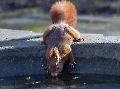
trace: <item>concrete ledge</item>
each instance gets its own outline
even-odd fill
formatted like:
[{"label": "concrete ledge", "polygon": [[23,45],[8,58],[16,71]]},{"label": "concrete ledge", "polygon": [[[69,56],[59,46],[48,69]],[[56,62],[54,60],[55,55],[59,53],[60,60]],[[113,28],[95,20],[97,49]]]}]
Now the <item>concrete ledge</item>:
[{"label": "concrete ledge", "polygon": [[[12,76],[23,75],[38,74],[42,74],[47,73],[45,69],[44,71],[45,63],[46,63],[45,56],[46,46],[40,43],[42,39],[42,34],[40,33],[34,33],[30,31],[9,30],[5,29],[0,29],[0,73],[0,77]],[[78,42],[73,44],[72,46],[75,59],[75,60],[77,63],[74,69],[70,68],[66,63],[64,70],[65,72],[76,73],[98,74],[118,75],[120,75],[120,56],[119,58],[120,52],[120,37],[110,36],[106,37],[101,34],[82,34],[86,39],[86,41],[82,42]]]}]

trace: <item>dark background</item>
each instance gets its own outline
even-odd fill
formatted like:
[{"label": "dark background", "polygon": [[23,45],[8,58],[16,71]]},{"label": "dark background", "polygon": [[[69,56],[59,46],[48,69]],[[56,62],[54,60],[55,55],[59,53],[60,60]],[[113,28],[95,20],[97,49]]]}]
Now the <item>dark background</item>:
[{"label": "dark background", "polygon": [[[120,12],[120,0],[69,0],[72,2],[76,5],[78,12],[78,14],[96,14],[94,15],[99,14],[105,14],[109,15],[114,14],[119,14]],[[4,11],[13,10],[24,8],[40,7],[41,8],[46,12],[49,11],[50,8],[52,4],[56,1],[59,1],[57,0],[0,0],[0,12]]]}]

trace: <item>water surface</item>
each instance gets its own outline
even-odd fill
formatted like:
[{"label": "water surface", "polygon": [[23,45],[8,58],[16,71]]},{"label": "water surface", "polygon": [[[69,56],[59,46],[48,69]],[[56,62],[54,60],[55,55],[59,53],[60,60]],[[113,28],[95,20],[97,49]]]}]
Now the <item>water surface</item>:
[{"label": "water surface", "polygon": [[4,78],[0,78],[0,89],[120,89],[120,76],[106,75],[98,75],[86,74],[88,75],[84,74],[60,74],[60,76],[56,77],[52,77],[46,74],[47,75],[34,75],[22,76],[8,77]]}]

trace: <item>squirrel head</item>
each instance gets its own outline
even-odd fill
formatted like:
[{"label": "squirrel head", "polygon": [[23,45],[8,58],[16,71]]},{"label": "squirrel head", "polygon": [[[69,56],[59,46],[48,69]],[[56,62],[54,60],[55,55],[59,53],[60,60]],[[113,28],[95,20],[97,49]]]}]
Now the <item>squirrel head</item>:
[{"label": "squirrel head", "polygon": [[54,60],[50,62],[48,66],[48,70],[52,77],[53,76],[58,76],[58,74],[62,71],[63,67],[63,64],[61,62],[56,65],[56,61],[55,63]]},{"label": "squirrel head", "polygon": [[59,53],[58,48],[54,47],[52,51],[53,51],[52,54],[50,61],[50,63],[48,65],[48,69],[49,73],[53,76],[57,76],[59,73],[60,72],[61,72],[63,68],[63,64],[61,60],[60,54]]}]

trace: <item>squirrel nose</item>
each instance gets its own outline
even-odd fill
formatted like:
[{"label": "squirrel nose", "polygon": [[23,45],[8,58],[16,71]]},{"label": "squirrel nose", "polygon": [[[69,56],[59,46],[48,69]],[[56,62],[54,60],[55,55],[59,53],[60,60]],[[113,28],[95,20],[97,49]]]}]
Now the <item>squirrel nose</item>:
[{"label": "squirrel nose", "polygon": [[51,73],[51,76],[55,77],[58,76],[58,73]]}]

